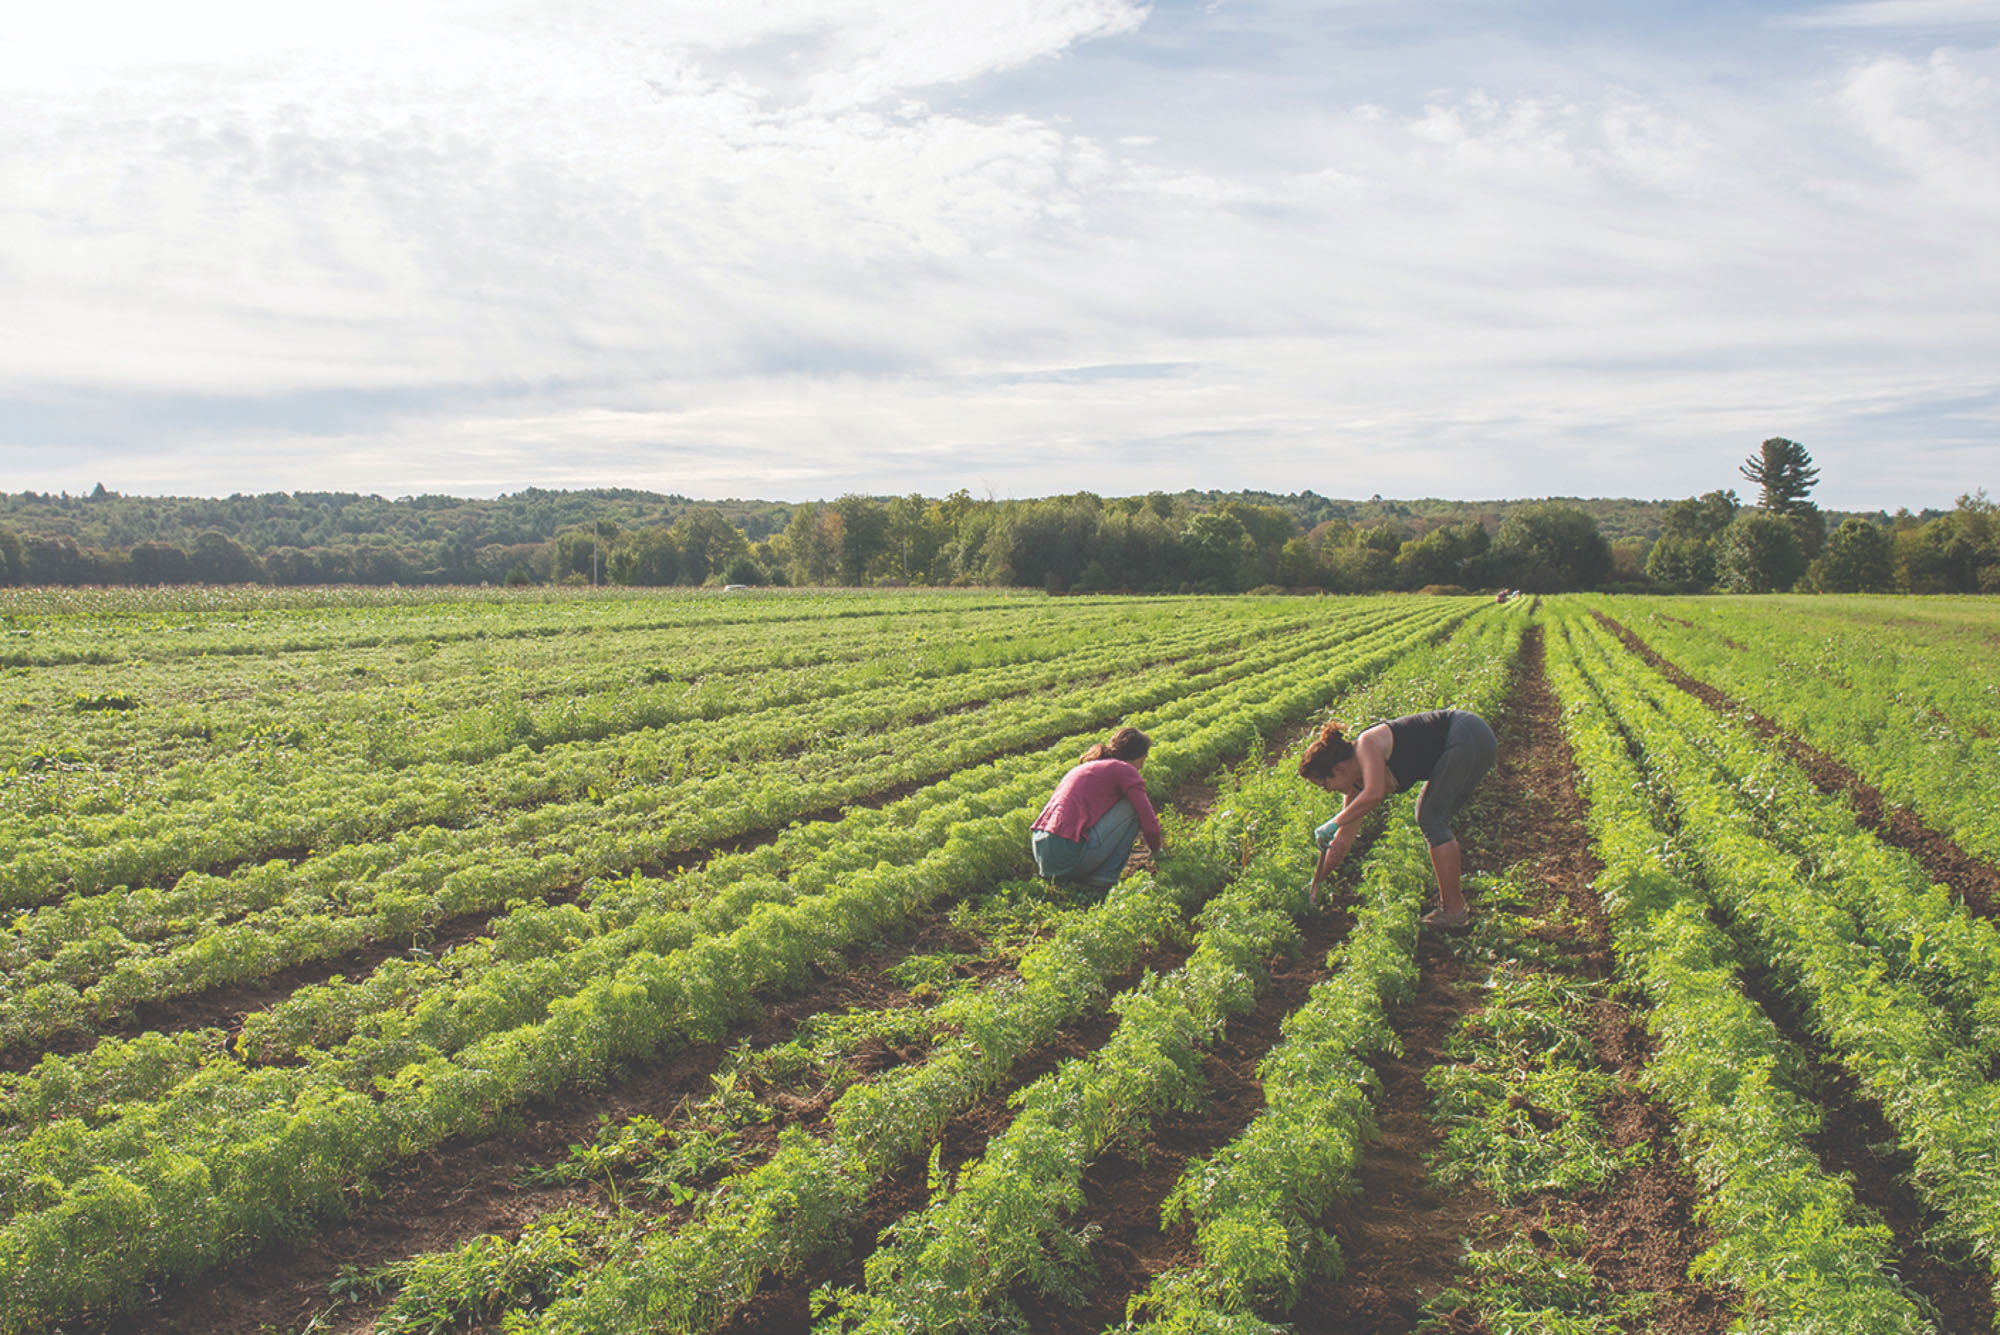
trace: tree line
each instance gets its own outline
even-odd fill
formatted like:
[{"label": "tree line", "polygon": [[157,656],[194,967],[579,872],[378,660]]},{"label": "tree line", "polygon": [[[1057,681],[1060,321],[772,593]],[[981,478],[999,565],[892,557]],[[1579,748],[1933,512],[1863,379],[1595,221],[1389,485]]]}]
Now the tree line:
[{"label": "tree line", "polygon": [[849,496],[825,503],[708,502],[638,491],[526,492],[486,501],[424,496],[393,501],[344,493],[277,493],[221,499],[124,497],[100,487],[87,496],[0,495],[0,583],[55,585],[277,584],[964,585],[1032,587],[1057,592],[1178,592],[1655,589],[2000,591],[2000,528],[1982,491],[1943,513],[1845,516],[1832,531],[1808,497],[1818,472],[1795,442],[1772,440],[1743,470],[1764,492],[1754,507],[1726,489],[1670,503],[1561,500],[1495,503],[1340,501],[1312,494],[1188,492],[1105,499],[1087,492],[1031,500]]},{"label": "tree line", "polygon": [[1809,498],[1820,474],[1806,450],[1794,440],[1770,438],[1738,470],[1760,489],[1756,506],[1743,505],[1732,487],[1671,503],[1644,565],[1650,582],[1663,589],[1684,592],[1719,591],[1757,593],[1780,591],[1947,593],[2000,592],[2000,516],[1983,489],[1959,497],[1953,510],[1927,519],[1902,513],[1885,524],[1850,514],[1829,531],[1827,518]]}]

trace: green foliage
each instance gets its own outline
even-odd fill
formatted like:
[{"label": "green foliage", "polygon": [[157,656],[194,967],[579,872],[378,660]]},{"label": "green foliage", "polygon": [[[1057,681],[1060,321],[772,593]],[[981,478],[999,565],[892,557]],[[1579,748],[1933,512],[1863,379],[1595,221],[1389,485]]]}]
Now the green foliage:
[{"label": "green foliage", "polygon": [[1434,1122],[1445,1131],[1433,1172],[1445,1183],[1477,1179],[1503,1205],[1539,1191],[1596,1189],[1646,1157],[1645,1145],[1615,1152],[1608,1143],[1599,1115],[1600,1106],[1620,1088],[1616,1076],[1596,1066],[1589,1034],[1589,1009],[1596,987],[1555,973],[1525,972],[1504,965],[1489,979],[1486,1007],[1465,1019],[1446,1044],[1447,1059],[1428,1072]]},{"label": "green foliage", "polygon": [[1788,518],[1763,510],[1745,510],[1736,517],[1725,532],[1718,548],[1717,581],[1729,591],[1743,593],[1768,593],[1789,590],[1806,574],[1808,559],[1795,525]]},{"label": "green foliage", "polygon": [[1492,1247],[1468,1246],[1462,1257],[1464,1279],[1425,1300],[1424,1309],[1432,1317],[1417,1328],[1420,1334],[1462,1328],[1470,1320],[1494,1335],[1616,1335],[1645,1329],[1651,1305],[1646,1295],[1617,1295],[1593,1275],[1583,1258],[1592,1241],[1580,1228],[1558,1226],[1533,1230],[1529,1236],[1503,1236]]},{"label": "green foliage", "polygon": [[1848,517],[1828,539],[1824,554],[1813,566],[1814,584],[1823,591],[1838,593],[1878,593],[1893,590],[1895,579],[1893,537],[1882,528],[1858,517]]},{"label": "green foliage", "polygon": [[570,1291],[603,1252],[618,1245],[634,1225],[624,1220],[605,1221],[584,1210],[572,1208],[543,1215],[513,1238],[482,1234],[453,1250],[396,1261],[366,1272],[346,1268],[330,1288],[336,1300],[363,1301],[387,1292],[395,1295],[373,1318],[370,1329],[383,1335],[437,1335],[487,1320],[506,1310],[540,1306]]},{"label": "green foliage", "polygon": [[1812,465],[1810,455],[1795,441],[1780,437],[1765,439],[1757,453],[1740,466],[1741,474],[1760,488],[1760,508],[1770,513],[1791,516],[1807,514],[1813,509],[1807,499],[1818,478],[1819,470]]},{"label": "green foliage", "polygon": [[1557,502],[1543,502],[1525,506],[1506,517],[1493,541],[1488,567],[1494,581],[1532,592],[1547,593],[1596,588],[1608,578],[1612,568],[1612,550],[1590,514],[1579,507]]}]

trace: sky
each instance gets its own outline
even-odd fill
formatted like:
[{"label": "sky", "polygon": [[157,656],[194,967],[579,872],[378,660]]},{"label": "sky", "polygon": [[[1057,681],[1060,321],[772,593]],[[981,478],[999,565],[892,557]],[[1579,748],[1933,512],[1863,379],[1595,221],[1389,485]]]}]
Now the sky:
[{"label": "sky", "polygon": [[1737,469],[1771,435],[1806,445],[1826,509],[1925,508],[2000,482],[2000,0],[1628,3],[1476,0],[350,0],[328,7],[253,0],[69,0],[17,8],[0,51],[0,490],[196,495],[295,490],[488,496],[540,485],[798,501],[857,493],[1012,497],[1211,488],[1475,500],[1554,495],[1672,498],[1747,483]]}]

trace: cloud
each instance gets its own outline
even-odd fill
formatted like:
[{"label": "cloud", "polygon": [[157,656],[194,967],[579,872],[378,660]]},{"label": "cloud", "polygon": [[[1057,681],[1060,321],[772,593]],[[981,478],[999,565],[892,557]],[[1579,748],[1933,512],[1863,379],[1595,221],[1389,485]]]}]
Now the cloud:
[{"label": "cloud", "polygon": [[1857,2],[1811,9],[1773,19],[1774,24],[1787,27],[1865,29],[1898,28],[1944,28],[2000,26],[2000,0],[1861,0]]},{"label": "cloud", "polygon": [[1003,484],[1019,493],[1161,485],[1261,485],[1335,493],[1528,494],[1542,477],[1618,494],[1678,495],[1726,484],[1748,443],[1779,433],[1806,441],[1834,486],[1914,503],[1966,489],[1964,455],[1880,443],[1966,440],[1993,412],[2000,344],[1995,52],[1890,48],[1793,29],[1781,43],[1747,22],[1730,47],[1650,11],[1640,32],[1595,18],[1559,33],[1472,6],[1140,5],[1108,0],[998,0],[990,5],[789,0],[659,5],[412,2],[319,45],[281,9],[206,8],[152,60],[130,43],[98,50],[73,33],[55,73],[0,97],[0,422],[14,486],[58,487],[83,450],[120,491],[331,485],[397,491],[611,484],[782,498]]}]

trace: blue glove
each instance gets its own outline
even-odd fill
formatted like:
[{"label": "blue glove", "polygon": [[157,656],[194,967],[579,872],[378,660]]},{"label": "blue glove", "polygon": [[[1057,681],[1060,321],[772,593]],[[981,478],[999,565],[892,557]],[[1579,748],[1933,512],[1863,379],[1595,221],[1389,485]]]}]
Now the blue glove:
[{"label": "blue glove", "polygon": [[1324,849],[1330,845],[1339,829],[1337,817],[1317,827],[1314,832],[1314,840],[1317,847]]}]

